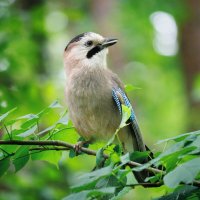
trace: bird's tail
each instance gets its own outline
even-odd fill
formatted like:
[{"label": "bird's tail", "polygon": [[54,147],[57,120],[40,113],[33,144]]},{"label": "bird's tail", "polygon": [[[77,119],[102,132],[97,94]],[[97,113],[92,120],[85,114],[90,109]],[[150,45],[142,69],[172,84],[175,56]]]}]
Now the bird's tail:
[{"label": "bird's tail", "polygon": [[[122,128],[122,134],[126,134],[127,137],[126,138],[124,142],[125,147],[124,145],[125,152],[129,152],[138,151],[142,152],[149,151],[149,148],[145,146],[144,142],[143,141],[141,133],[137,122],[136,119],[126,122],[129,124],[127,127],[124,127],[124,131]],[[146,170],[142,170],[144,171],[137,172],[133,171],[135,177],[139,184],[140,183],[144,183],[146,178],[151,176],[154,175],[150,172]],[[140,159],[139,163],[143,164],[148,162],[153,156],[153,153],[150,151],[148,159],[146,156],[144,159]]]}]

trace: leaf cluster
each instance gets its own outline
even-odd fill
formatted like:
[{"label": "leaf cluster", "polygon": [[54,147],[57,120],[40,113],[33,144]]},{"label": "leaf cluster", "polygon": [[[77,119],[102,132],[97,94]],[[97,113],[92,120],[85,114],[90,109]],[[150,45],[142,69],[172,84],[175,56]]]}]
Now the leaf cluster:
[{"label": "leaf cluster", "polygon": [[[126,122],[130,115],[130,108],[123,106],[122,109],[123,114],[121,123],[118,129],[110,140],[95,151],[87,152],[85,147],[81,149],[81,154],[86,153],[96,156],[96,167],[90,172],[79,175],[74,178],[74,182],[71,187],[71,194],[64,198],[65,200],[82,199],[119,199],[131,190],[140,185],[147,187],[157,187],[163,185],[167,188],[170,188],[171,194],[177,197],[183,195],[183,191],[187,191],[187,196],[194,195],[199,195],[198,188],[200,184],[199,180],[200,176],[200,131],[183,134],[175,137],[166,139],[158,142],[158,145],[170,146],[161,152],[154,152],[154,157],[148,163],[140,164],[141,160],[149,156],[149,152],[136,152],[124,154],[120,142],[114,145],[113,142],[119,139],[117,135],[120,128],[126,126]],[[70,150],[69,159],[75,156],[79,156],[73,150],[73,145],[65,146],[63,142],[77,143],[78,136],[68,118],[66,111],[61,111],[60,115],[57,120],[51,125],[45,128],[40,127],[43,118],[48,118],[48,115],[52,114],[55,110],[63,107],[56,101],[49,106],[36,114],[31,113],[14,119],[10,119],[10,115],[16,110],[16,108],[0,115],[0,122],[3,133],[0,144],[0,176],[9,173],[11,166],[14,166],[16,172],[21,170],[29,161],[42,160],[46,161],[55,165],[59,169],[59,162],[62,156],[62,152]],[[145,183],[137,183],[133,175],[133,171],[141,171],[148,170],[152,172],[152,176],[147,178]],[[44,145],[25,144],[25,141],[51,141],[55,143],[42,144]],[[12,141],[21,141],[21,145],[12,144]],[[159,198],[162,199],[168,199],[169,195]],[[1,143],[3,141],[9,141],[7,145]],[[56,145],[57,140],[61,145]],[[163,167],[161,170],[159,166]]]}]

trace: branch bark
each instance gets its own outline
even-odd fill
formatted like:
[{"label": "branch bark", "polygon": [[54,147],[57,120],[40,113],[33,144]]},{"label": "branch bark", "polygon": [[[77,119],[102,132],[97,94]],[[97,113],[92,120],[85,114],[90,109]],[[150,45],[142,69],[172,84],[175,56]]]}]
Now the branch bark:
[{"label": "branch bark", "polygon": [[[21,145],[40,146],[38,147],[30,148],[31,151],[36,150],[51,150],[62,151],[67,150],[74,149],[75,145],[66,142],[55,140],[42,141],[41,139],[40,141],[30,140],[23,141],[17,140],[11,140],[3,141],[5,140],[0,140],[0,145]],[[157,183],[142,183],[131,185],[125,185],[128,187],[135,187],[141,185],[145,186],[146,187],[158,187],[164,184],[162,183],[164,182],[159,182]],[[80,151],[89,155],[91,155],[96,156],[97,152],[93,150],[86,148],[82,147],[81,146]],[[155,173],[162,173],[163,175],[167,173],[166,172],[162,170],[157,169],[157,168],[150,167],[144,170],[146,170]],[[133,161],[129,161],[127,164],[130,166],[134,167],[138,167],[143,165],[141,164]],[[195,180],[193,183],[187,185],[193,185],[197,187],[200,187],[200,182]],[[104,158],[107,159],[110,157],[106,154],[103,154]]]},{"label": "branch bark", "polygon": [[[40,141],[32,140],[28,140],[24,141],[18,140],[11,140],[3,141],[5,140],[0,140],[0,145],[22,145],[39,146],[43,146],[41,147],[33,148],[30,150],[47,150],[47,148],[42,148],[45,146],[54,146],[48,149],[51,150],[67,150],[74,149],[75,146],[76,145],[65,142],[56,140],[49,140],[45,141],[39,140]],[[81,146],[80,151],[89,155],[91,155],[96,156],[97,152],[93,150],[83,147],[82,148]],[[145,169],[154,173],[160,173],[165,174],[165,172],[161,170],[151,167]],[[129,161],[127,164],[133,167],[138,167],[143,165],[141,164],[133,161]],[[103,155],[105,159],[108,159],[110,157],[106,154]],[[60,147],[65,147],[65,149],[61,148],[57,148]]]}]

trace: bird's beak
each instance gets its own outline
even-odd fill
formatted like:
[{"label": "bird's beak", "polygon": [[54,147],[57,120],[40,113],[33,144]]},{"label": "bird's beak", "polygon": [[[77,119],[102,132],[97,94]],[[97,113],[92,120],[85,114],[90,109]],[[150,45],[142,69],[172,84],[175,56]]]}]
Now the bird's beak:
[{"label": "bird's beak", "polygon": [[102,44],[101,46],[104,48],[106,48],[113,45],[117,43],[118,40],[115,38],[106,38]]}]

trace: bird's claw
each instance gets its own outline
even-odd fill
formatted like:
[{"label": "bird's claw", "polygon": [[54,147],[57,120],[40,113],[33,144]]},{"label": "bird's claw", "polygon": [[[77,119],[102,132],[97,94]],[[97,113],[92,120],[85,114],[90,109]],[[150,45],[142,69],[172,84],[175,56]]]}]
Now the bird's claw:
[{"label": "bird's claw", "polygon": [[81,149],[85,143],[85,141],[81,141],[77,142],[74,146],[74,151],[77,153],[75,154],[80,154],[81,153]]}]

